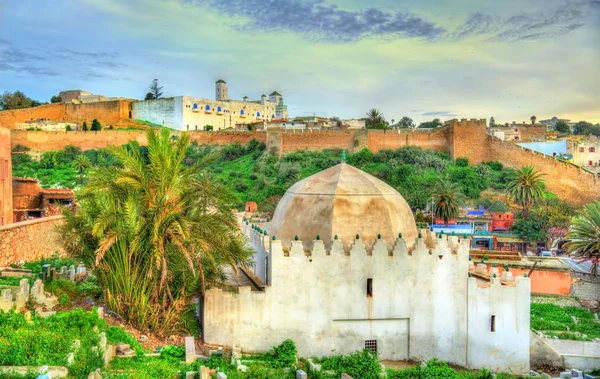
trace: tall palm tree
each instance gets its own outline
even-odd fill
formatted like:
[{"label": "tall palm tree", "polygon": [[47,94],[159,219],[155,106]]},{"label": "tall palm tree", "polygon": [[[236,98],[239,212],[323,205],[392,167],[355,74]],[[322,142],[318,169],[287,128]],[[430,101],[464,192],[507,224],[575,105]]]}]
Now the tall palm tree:
[{"label": "tall palm tree", "polygon": [[73,162],[73,167],[78,173],[80,178],[80,182],[82,185],[83,181],[83,176],[85,172],[85,170],[91,166],[91,163],[89,159],[86,155],[80,154]]},{"label": "tall palm tree", "polygon": [[228,264],[234,268],[247,262],[251,254],[246,246],[230,206],[234,200],[227,190],[202,171],[216,156],[210,155],[188,167],[183,164],[190,141],[189,134],[184,134],[176,141],[170,140],[168,129],[159,132],[152,130],[147,131],[148,147],[142,151],[137,143],[107,149],[118,161],[119,166],[95,168],[89,175],[89,181],[79,195],[79,213],[66,212],[66,222],[64,229],[67,250],[93,267],[100,283],[104,287],[107,304],[127,320],[142,329],[150,328],[159,331],[169,331],[178,328],[181,314],[194,294],[203,294],[207,287],[220,283],[224,278],[223,267]]},{"label": "tall palm tree", "polygon": [[440,218],[444,220],[444,225],[448,227],[448,222],[458,216],[460,207],[464,202],[464,195],[459,186],[458,185],[447,180],[442,180],[437,183],[432,192],[434,214],[436,218]]},{"label": "tall palm tree", "polygon": [[567,249],[576,260],[581,261],[591,260],[591,271],[593,275],[598,275],[598,266],[600,262],[600,201],[594,201],[586,206],[573,220],[566,237],[571,240],[564,245]]},{"label": "tall palm tree", "polygon": [[511,197],[512,201],[523,207],[523,214],[526,219],[528,216],[530,207],[536,202],[542,199],[544,196],[545,181],[541,178],[544,174],[539,173],[533,166],[524,166],[516,170],[514,177],[508,182],[506,190],[507,194]]},{"label": "tall palm tree", "polygon": [[369,128],[374,127],[380,124],[385,120],[384,117],[383,113],[377,109],[373,108],[367,112],[367,114],[366,127]]}]

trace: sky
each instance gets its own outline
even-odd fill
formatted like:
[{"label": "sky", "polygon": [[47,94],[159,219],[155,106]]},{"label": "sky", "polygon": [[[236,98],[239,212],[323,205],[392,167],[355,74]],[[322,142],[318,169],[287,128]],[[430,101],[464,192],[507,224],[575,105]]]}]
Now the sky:
[{"label": "sky", "polygon": [[0,92],[19,90],[43,102],[65,89],[82,89],[107,96],[143,98],[152,79],[159,78],[165,97],[182,95],[213,99],[215,80],[226,79],[231,99],[257,99],[276,90],[282,94],[291,116],[363,117],[370,108],[378,108],[389,121],[407,116],[418,122],[439,118],[494,118],[497,123],[528,121],[534,114],[539,120],[554,117],[600,122],[600,0],[368,0],[0,0]]}]

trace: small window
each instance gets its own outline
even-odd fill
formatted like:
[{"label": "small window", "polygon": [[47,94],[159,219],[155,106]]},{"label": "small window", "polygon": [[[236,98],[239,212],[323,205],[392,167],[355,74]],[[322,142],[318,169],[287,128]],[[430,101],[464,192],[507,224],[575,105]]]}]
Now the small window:
[{"label": "small window", "polygon": [[591,166],[593,165],[593,163],[590,159],[590,161],[588,161],[588,165]]},{"label": "small window", "polygon": [[197,125],[195,125],[195,129],[197,132],[198,128]]},{"label": "small window", "polygon": [[193,109],[197,109],[198,107],[197,103],[194,103],[193,105]]},{"label": "small window", "polygon": [[206,105],[205,109],[208,111],[210,110],[210,105]]},{"label": "small window", "polygon": [[372,297],[373,295],[373,280],[372,278],[368,278],[367,281],[367,297]]},{"label": "small window", "polygon": [[240,113],[242,115],[244,115],[245,112],[243,111],[245,110],[241,110]]},{"label": "small window", "polygon": [[595,147],[589,147],[589,152],[595,152]]},{"label": "small window", "polygon": [[579,150],[580,153],[583,153],[585,151],[584,148],[585,147],[580,147]]},{"label": "small window", "polygon": [[495,315],[492,315],[491,318],[490,324],[491,324],[490,326],[491,332],[495,332],[496,331],[496,327],[495,323],[496,319],[495,320]]},{"label": "small window", "polygon": [[223,109],[219,106],[217,109],[218,112],[221,112],[222,110]]},{"label": "small window", "polygon": [[186,125],[187,130],[189,130],[189,125],[190,124]]},{"label": "small window", "polygon": [[257,112],[256,116],[259,117],[260,117],[260,112]]},{"label": "small window", "polygon": [[366,340],[365,343],[365,349],[370,351],[373,353],[377,353],[377,340]]}]

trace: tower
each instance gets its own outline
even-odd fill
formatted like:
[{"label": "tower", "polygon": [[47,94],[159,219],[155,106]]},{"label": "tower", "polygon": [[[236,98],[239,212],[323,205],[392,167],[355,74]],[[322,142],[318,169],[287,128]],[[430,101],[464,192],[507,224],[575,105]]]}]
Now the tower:
[{"label": "tower", "polygon": [[216,96],[216,100],[219,101],[224,101],[228,99],[228,90],[227,85],[225,81],[221,79],[219,79],[215,84]]}]

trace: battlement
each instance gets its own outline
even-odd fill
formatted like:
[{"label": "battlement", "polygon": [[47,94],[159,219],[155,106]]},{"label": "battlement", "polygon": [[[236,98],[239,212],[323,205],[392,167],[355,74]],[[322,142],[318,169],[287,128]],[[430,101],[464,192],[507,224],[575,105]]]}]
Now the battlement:
[{"label": "battlement", "polygon": [[471,126],[469,127],[476,126],[480,126],[487,127],[487,120],[485,119],[474,119],[476,118],[468,119],[464,118],[462,119],[456,119],[448,120],[444,122],[444,126]]}]

